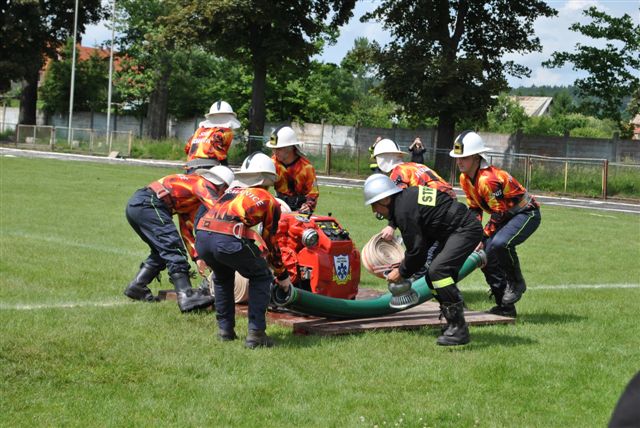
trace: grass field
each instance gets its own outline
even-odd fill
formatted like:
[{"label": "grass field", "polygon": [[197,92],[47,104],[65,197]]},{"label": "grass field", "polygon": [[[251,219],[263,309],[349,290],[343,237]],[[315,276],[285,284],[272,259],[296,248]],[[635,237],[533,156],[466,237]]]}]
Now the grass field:
[{"label": "grass field", "polygon": [[[625,385],[640,368],[640,216],[543,206],[541,227],[519,250],[529,288],[518,308],[520,315],[515,325],[471,327],[472,342],[464,347],[442,348],[435,345],[438,330],[376,332],[339,337],[294,336],[285,327],[269,326],[269,332],[280,343],[277,348],[248,351],[241,340],[224,344],[215,340],[215,321],[212,313],[181,315],[175,303],[142,304],[128,301],[121,293],[146,254],[146,247],[125,221],[124,206],[134,190],[172,171],[166,169],[1,157],[0,168],[0,426],[84,426],[413,427],[604,427]],[[363,205],[361,190],[322,187],[318,214],[332,213],[347,227],[359,248],[382,226]],[[481,273],[475,272],[460,284],[470,309],[485,310],[491,307]],[[364,273],[362,286],[384,288],[383,282]],[[246,320],[239,317],[237,330],[243,340],[246,333]],[[153,283],[154,290],[172,288],[164,275],[162,284]]]}]

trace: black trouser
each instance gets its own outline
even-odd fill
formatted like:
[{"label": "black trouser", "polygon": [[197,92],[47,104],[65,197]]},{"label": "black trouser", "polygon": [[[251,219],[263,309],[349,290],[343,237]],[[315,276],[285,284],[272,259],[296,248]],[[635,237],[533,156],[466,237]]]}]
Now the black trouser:
[{"label": "black trouser", "polygon": [[516,281],[522,276],[519,259],[516,250],[516,246],[522,243],[537,230],[541,222],[541,217],[539,209],[535,208],[516,215],[503,225],[492,237],[485,239],[484,244],[487,257],[487,265],[482,269],[488,284],[492,287],[497,288],[505,288],[507,280]]},{"label": "black trouser", "polygon": [[149,247],[151,252],[144,262],[151,268],[159,271],[167,267],[170,274],[179,273],[188,273],[190,269],[189,258],[182,239],[173,221],[171,213],[165,204],[157,198],[154,192],[145,188],[135,192],[128,202],[126,209],[126,216],[130,225],[140,237]]},{"label": "black trouser", "polygon": [[475,249],[482,238],[482,225],[470,212],[466,212],[457,229],[452,232],[446,240],[440,240],[440,250],[429,265],[427,282],[432,289],[435,297],[442,303],[454,303],[461,300],[456,285],[459,271],[469,256]]},{"label": "black trouser", "polygon": [[249,280],[248,322],[250,330],[266,330],[265,316],[270,298],[270,288],[273,278],[266,261],[261,255],[260,251],[253,241],[235,238],[234,236],[218,233],[198,230],[196,236],[196,247],[199,257],[203,259],[213,271],[216,316],[220,330],[231,331],[235,326],[235,309],[234,286],[236,271]]}]

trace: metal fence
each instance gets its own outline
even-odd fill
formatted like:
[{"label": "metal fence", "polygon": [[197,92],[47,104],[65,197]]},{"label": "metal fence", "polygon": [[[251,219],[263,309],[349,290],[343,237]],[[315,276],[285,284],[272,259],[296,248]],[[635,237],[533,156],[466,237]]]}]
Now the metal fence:
[{"label": "metal fence", "polygon": [[[640,199],[640,165],[631,163],[615,163],[605,159],[571,158],[561,158],[522,154],[487,153],[490,163],[509,172],[530,190],[561,195],[574,196],[599,197],[605,199],[609,197]],[[326,144],[321,147],[319,144],[305,143],[301,147],[318,172],[326,175],[364,178],[371,173],[370,164],[375,163],[366,148],[350,146],[335,147]],[[424,163],[434,169],[436,156],[441,154],[440,159],[445,159],[446,166],[437,171],[443,177],[456,186],[459,186],[459,174],[454,159],[448,157],[449,150],[427,148],[424,158]]]},{"label": "metal fence", "polygon": [[[596,197],[605,199],[609,197],[640,199],[640,165],[632,163],[617,163],[602,159],[548,157],[524,154],[487,153],[491,163],[510,172],[513,176],[530,190],[561,195]],[[15,125],[15,146],[34,149],[105,155],[117,150],[121,155],[130,157],[134,141],[132,132],[112,132],[108,136],[104,130],[73,128],[47,126]],[[370,165],[375,162],[370,156],[368,147],[311,143],[302,143],[302,149],[313,164],[319,174],[357,178],[364,178],[372,172]],[[265,136],[236,137],[229,153],[229,162],[233,165],[239,165],[249,151],[260,150],[271,156],[271,151],[264,146]],[[449,150],[436,149],[431,145],[424,155],[424,163],[435,169],[436,155],[444,166],[437,169],[438,173],[453,184],[458,185],[458,171],[454,160],[448,156]],[[410,142],[399,141],[399,146],[405,152]]]},{"label": "metal fence", "polygon": [[68,128],[48,126],[22,125],[17,125],[15,129],[15,146],[34,149],[57,151],[107,155],[115,151],[130,157],[133,140],[133,131],[124,132],[118,131],[112,131],[108,134],[105,130],[78,128]]}]

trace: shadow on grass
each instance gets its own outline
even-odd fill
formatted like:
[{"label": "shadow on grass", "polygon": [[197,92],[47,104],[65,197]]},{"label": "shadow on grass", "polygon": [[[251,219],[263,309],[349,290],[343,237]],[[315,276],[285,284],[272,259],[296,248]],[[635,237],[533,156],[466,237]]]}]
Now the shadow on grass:
[{"label": "shadow on grass", "polygon": [[547,311],[543,312],[533,313],[521,312],[518,316],[518,321],[523,323],[540,324],[562,324],[579,322],[585,320],[587,317],[572,314],[562,313],[553,313]]}]

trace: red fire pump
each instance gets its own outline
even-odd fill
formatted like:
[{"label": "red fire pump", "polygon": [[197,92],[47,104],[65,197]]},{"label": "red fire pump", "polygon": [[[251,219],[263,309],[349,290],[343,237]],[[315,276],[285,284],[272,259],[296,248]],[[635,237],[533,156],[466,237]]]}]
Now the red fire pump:
[{"label": "red fire pump", "polygon": [[360,278],[360,255],[347,231],[331,216],[306,215],[295,212],[282,214],[278,227],[277,237],[283,261],[290,274],[291,281],[296,287],[327,296],[346,299],[355,299]]}]

